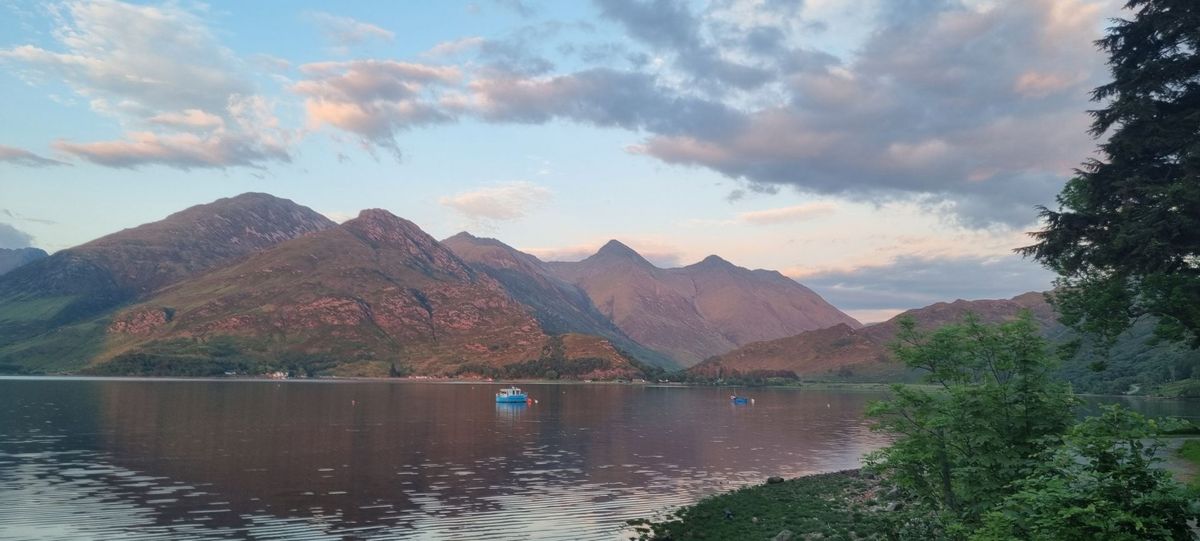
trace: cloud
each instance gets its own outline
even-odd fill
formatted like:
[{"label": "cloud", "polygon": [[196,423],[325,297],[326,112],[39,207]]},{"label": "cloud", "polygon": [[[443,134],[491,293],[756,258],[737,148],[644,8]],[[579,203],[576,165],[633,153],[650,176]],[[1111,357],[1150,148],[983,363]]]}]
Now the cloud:
[{"label": "cloud", "polygon": [[244,71],[244,63],[229,49],[220,44],[201,17],[174,4],[159,6],[134,5],[112,0],[67,3],[53,35],[60,51],[27,44],[0,51],[0,60],[20,65],[27,80],[58,79],[67,84],[99,113],[113,117],[129,128],[124,139],[93,142],[57,141],[56,149],[98,164],[117,167],[133,167],[155,164],[178,168],[246,166],[260,168],[269,163],[290,161],[287,148],[292,135],[279,127],[268,102],[258,95]]},{"label": "cloud", "polygon": [[0,162],[5,162],[27,167],[47,167],[52,166],[71,165],[67,163],[43,157],[29,151],[18,148],[0,145]]},{"label": "cloud", "polygon": [[51,220],[24,215],[8,208],[0,208],[0,214],[15,219],[26,222],[36,223],[46,225],[56,225],[58,222]]},{"label": "cloud", "polygon": [[[471,38],[434,47],[445,55],[474,49],[481,59],[492,49],[490,64],[461,72],[463,82],[400,80],[411,92],[400,96],[309,100],[309,119],[358,134],[366,143],[399,151],[393,134],[411,127],[474,117],[488,122],[539,124],[562,119],[599,127],[617,127],[646,135],[627,151],[672,164],[707,168],[742,182],[742,189],[770,193],[783,187],[866,202],[921,201],[967,227],[1026,226],[1034,220],[1033,205],[1050,203],[1074,165],[1091,154],[1094,143],[1087,133],[1087,90],[1103,76],[1103,59],[1091,45],[1113,4],[1087,0],[1018,0],[1002,4],[947,2],[921,4],[919,12],[884,4],[876,26],[854,57],[845,59],[797,45],[813,23],[797,16],[799,4],[718,2],[699,12],[687,3],[669,1],[598,0],[601,15],[665,60],[665,68],[651,62],[631,70],[596,66],[556,75],[530,50],[545,39],[511,39],[505,48],[488,39]],[[374,64],[322,77],[394,77]]]},{"label": "cloud", "polygon": [[936,257],[902,256],[889,263],[843,270],[835,270],[806,275],[797,279],[820,294],[831,303],[843,310],[862,310],[897,311],[925,306],[941,301],[1008,298],[1024,292],[1049,290],[1054,274],[1035,263],[1012,254],[998,257],[964,256],[942,256]]},{"label": "cloud", "polygon": [[529,182],[520,181],[493,185],[440,198],[438,203],[451,209],[478,225],[485,225],[495,222],[518,220],[543,205],[551,199],[552,193],[549,189]]},{"label": "cloud", "polygon": [[440,57],[455,56],[470,51],[476,50],[488,40],[479,36],[470,36],[449,41],[439,43],[424,53],[424,56],[433,57]]},{"label": "cloud", "polygon": [[308,19],[314,22],[327,40],[336,46],[343,52],[349,47],[374,40],[389,42],[394,41],[395,33],[373,24],[367,23],[348,17],[335,15],[323,12],[312,11],[305,14]]},{"label": "cloud", "polygon": [[352,212],[336,211],[322,211],[321,214],[332,221],[340,224],[355,218],[357,214]]},{"label": "cloud", "polygon": [[647,130],[658,133],[694,133],[712,135],[734,128],[740,120],[738,113],[723,104],[674,94],[658,85],[652,75],[602,68],[596,68],[571,74],[551,77],[502,76],[476,79],[469,84],[470,92],[467,99],[457,104],[460,109],[492,122],[542,123],[559,118],[583,122],[602,127],[619,127],[631,130]]},{"label": "cloud", "polygon": [[755,185],[793,186],[809,191],[877,201],[895,197],[929,197],[952,204],[947,207],[965,224],[978,227],[999,223],[1024,226],[1034,219],[1033,205],[1050,203],[1073,166],[1088,156],[1094,143],[1086,132],[1087,91],[1103,74],[1103,59],[1092,47],[1109,5],[1081,0],[1023,0],[991,6],[947,2],[926,6],[920,17],[901,9],[886,14],[852,63],[808,65],[796,70],[781,66],[790,99],[748,111],[732,129],[709,135],[656,133],[629,150],[670,163],[703,167]]},{"label": "cloud", "polygon": [[635,0],[597,0],[602,16],[621,24],[630,36],[647,44],[655,50],[668,52],[674,55],[680,68],[703,84],[713,80],[744,89],[752,89],[771,81],[772,74],[769,68],[731,60],[718,48],[704,39],[705,28],[703,19],[693,12],[687,3],[668,0],[643,1]]},{"label": "cloud", "polygon": [[968,228],[1027,226],[1035,219],[1034,205],[1051,203],[1074,166],[1092,153],[1094,142],[1087,133],[1088,90],[1103,78],[1104,61],[1092,44],[1114,3],[1088,0],[1018,0],[1001,4],[946,2],[921,4],[919,12],[884,4],[876,26],[853,58],[841,59],[796,44],[811,23],[795,16],[798,5],[771,2],[752,10],[738,3],[714,3],[707,12],[695,12],[690,4],[670,1],[599,0],[600,13],[656,53],[666,55],[668,70],[645,66],[631,71],[598,66],[556,76],[498,69],[469,76],[465,91],[452,87],[437,103],[447,116],[474,116],[490,122],[543,123],[564,119],[600,127],[617,127],[647,135],[627,151],[672,164],[707,168],[742,182],[744,189],[770,193],[783,187],[866,202],[921,201]]},{"label": "cloud", "polygon": [[[873,27],[853,54],[840,57],[805,45],[818,25],[801,2],[733,0],[698,5],[674,0],[596,0],[601,19],[617,26],[632,40],[603,55],[645,59],[622,66],[585,64],[575,71],[561,73],[539,52],[568,28],[585,31],[592,23],[542,23],[523,26],[500,38],[470,36],[437,45],[423,55],[428,63],[373,59],[303,64],[290,90],[303,99],[307,129],[333,128],[353,135],[368,150],[383,149],[400,157],[398,134],[413,128],[473,119],[497,123],[542,124],[561,120],[637,133],[627,152],[665,163],[712,170],[737,181],[731,200],[750,192],[773,193],[783,188],[875,204],[918,201],[961,225],[974,228],[1026,226],[1034,220],[1033,205],[1050,203],[1073,167],[1092,153],[1095,142],[1087,135],[1087,91],[1104,77],[1103,57],[1092,46],[1106,16],[1116,13],[1115,0],[1016,0],[1002,3],[955,0],[877,4]],[[286,131],[243,130],[228,107],[231,97],[254,95],[238,58],[218,43],[199,18],[176,7],[131,6],[110,0],[92,4],[69,4],[70,23],[60,34],[61,53],[29,45],[0,52],[1,57],[67,80],[99,110],[135,118],[144,125],[119,142],[59,143],[60,149],[103,164],[162,163],[179,167],[259,166],[289,159]],[[391,34],[372,25],[326,14],[311,15],[358,31],[349,35],[381,40]],[[567,43],[558,49],[563,56],[584,50],[584,43]],[[202,147],[188,156],[179,152],[191,139]],[[125,19],[142,33],[125,31]],[[164,36],[163,45],[142,36]]]},{"label": "cloud", "polygon": [[531,17],[537,13],[538,9],[525,0],[492,0],[496,5],[509,10],[525,18]]},{"label": "cloud", "polygon": [[73,2],[66,5],[66,16],[54,33],[55,40],[65,49],[59,53],[29,44],[0,51],[0,57],[21,63],[32,75],[63,80],[83,96],[90,99],[96,109],[109,112],[130,112],[150,116],[160,111],[195,109],[210,111],[221,110],[229,95],[250,93],[252,86],[240,75],[239,62],[233,52],[219,44],[202,19],[189,12],[172,6],[139,6],[111,0]]},{"label": "cloud", "polygon": [[837,210],[837,204],[826,202],[818,202],[787,207],[739,213],[738,217],[739,221],[756,225],[771,225],[804,221],[832,214]]},{"label": "cloud", "polygon": [[234,166],[254,166],[268,160],[289,161],[289,156],[282,147],[264,148],[258,140],[236,136],[210,135],[206,136],[187,133],[161,135],[150,132],[132,132],[124,140],[81,143],[59,141],[54,144],[56,149],[100,165],[117,168],[135,168],[148,164],[162,164],[185,170],[195,168],[220,168]]},{"label": "cloud", "polygon": [[222,118],[200,112],[157,115],[150,121],[188,130],[179,132],[161,133],[146,131],[126,133],[126,138],[121,140],[78,143],[62,140],[53,143],[56,149],[99,165],[117,168],[135,168],[149,164],[158,164],[186,170],[196,168],[221,168],[238,166],[258,168],[269,162],[290,162],[291,158],[288,150],[293,135],[280,127],[265,99],[257,96],[249,98],[232,96],[227,111],[232,124],[228,129]]},{"label": "cloud", "polygon": [[305,78],[292,86],[292,91],[304,97],[307,122],[312,129],[330,125],[356,135],[365,146],[376,146],[392,151],[399,158],[400,151],[394,136],[396,132],[416,126],[453,121],[452,113],[444,109],[430,93],[434,89],[456,83],[461,75],[457,68],[386,60],[355,60],[344,62],[325,62],[305,64],[298,68]]},{"label": "cloud", "polygon": [[24,232],[19,230],[8,224],[0,223],[0,248],[12,249],[15,248],[23,248],[31,246],[32,236]]},{"label": "cloud", "polygon": [[150,123],[183,129],[212,130],[225,127],[224,120],[219,116],[196,109],[188,109],[184,111],[160,113],[148,119]]}]

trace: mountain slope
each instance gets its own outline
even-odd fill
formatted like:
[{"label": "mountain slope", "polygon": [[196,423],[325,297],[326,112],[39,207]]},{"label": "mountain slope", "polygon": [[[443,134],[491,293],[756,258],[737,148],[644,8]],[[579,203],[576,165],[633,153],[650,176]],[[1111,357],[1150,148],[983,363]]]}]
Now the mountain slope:
[{"label": "mountain slope", "polygon": [[143,297],[162,287],[202,273],[284,241],[333,227],[333,223],[311,209],[267,194],[248,193],[185,209],[159,221],[120,231],[22,266],[0,277],[0,348],[67,324],[88,320],[124,303]]},{"label": "mountain slope", "polygon": [[479,238],[463,232],[442,241],[444,245],[469,264],[499,282],[513,298],[532,309],[534,315],[545,331],[551,334],[576,333],[602,336],[617,346],[649,364],[670,368],[676,367],[668,357],[636,343],[595,307],[586,293],[578,287],[552,275],[543,262],[531,255],[519,251],[495,239]]},{"label": "mountain slope", "polygon": [[583,289],[598,309],[638,343],[669,355],[683,366],[691,366],[711,356],[726,352],[747,343],[793,335],[805,331],[841,324],[859,328],[860,323],[830,305],[809,289],[773,271],[750,270],[735,266],[713,255],[694,265],[672,269],[657,268],[630,248],[615,240],[609,242],[595,254],[579,262],[549,262],[544,265],[552,274]]},{"label": "mountain slope", "polygon": [[48,253],[38,248],[24,248],[8,249],[0,248],[0,276],[16,268],[41,258],[47,257]]},{"label": "mountain slope", "polygon": [[881,381],[910,378],[905,367],[893,361],[890,346],[899,330],[899,320],[904,317],[912,317],[921,329],[929,330],[960,321],[969,313],[973,313],[983,321],[993,323],[1015,319],[1024,310],[1030,310],[1039,326],[1048,334],[1061,334],[1062,329],[1052,308],[1041,293],[1026,293],[1010,299],[943,302],[917,309],[909,310],[885,322],[857,329],[844,325],[802,333],[779,339],[753,343],[708,360],[690,369],[691,373],[705,377],[762,372],[791,372],[803,377],[838,376],[842,378],[864,378]]},{"label": "mountain slope", "polygon": [[[250,370],[280,361],[298,371],[379,377],[394,372],[423,375],[506,374],[505,368],[516,364],[531,372],[553,370],[567,375],[628,374],[638,371],[621,356],[604,354],[606,341],[595,337],[550,338],[527,308],[507,295],[500,283],[474,269],[412,223],[382,210],[365,210],[358,217],[332,229],[289,241],[235,264],[173,286],[136,305],[117,313],[108,329],[106,345],[92,370],[101,373],[174,373],[228,366]],[[582,357],[595,362],[572,363]]]},{"label": "mountain slope", "polygon": [[269,355],[287,352],[328,356],[340,363],[367,362],[378,368],[400,360],[421,374],[431,372],[433,363],[480,361],[491,364],[538,357],[545,338],[535,320],[491,279],[476,272],[410,222],[380,210],[368,210],[340,226],[288,242],[238,263],[170,288],[140,304],[117,314],[110,327],[110,342],[101,359],[132,350],[187,353],[170,341],[205,340],[221,336],[235,338],[240,354]]},{"label": "mountain slope", "polygon": [[[953,301],[908,311],[886,322],[856,330],[843,326],[807,332],[781,339],[750,344],[690,368],[690,375],[704,379],[719,377],[756,379],[790,372],[806,379],[883,382],[914,381],[921,376],[893,359],[890,346],[894,342],[900,317],[906,315],[914,318],[921,329],[929,331],[947,324],[960,322],[969,311],[987,322],[999,322],[1013,319],[1023,310],[1029,309],[1043,334],[1053,344],[1063,344],[1080,339],[1078,335],[1057,321],[1057,315],[1042,293],[1027,293],[1007,300]],[[1200,389],[1200,352],[1181,344],[1155,340],[1153,320],[1142,320],[1119,337],[1110,349],[1084,337],[1079,340],[1080,347],[1063,360],[1057,372],[1058,377],[1070,382],[1077,392],[1109,394],[1172,392],[1166,388]]]}]

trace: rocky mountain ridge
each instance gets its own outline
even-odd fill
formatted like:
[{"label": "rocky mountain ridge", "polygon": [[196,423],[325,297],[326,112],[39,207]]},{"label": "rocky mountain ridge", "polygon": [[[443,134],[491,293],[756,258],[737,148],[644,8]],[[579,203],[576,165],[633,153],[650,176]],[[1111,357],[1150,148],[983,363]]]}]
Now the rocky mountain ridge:
[{"label": "rocky mountain ridge", "polygon": [[658,268],[628,246],[612,239],[593,255],[579,262],[548,262],[544,265],[555,276],[584,290],[598,309],[629,336],[641,344],[669,355],[683,366],[689,366],[748,343],[790,336],[806,331],[842,324],[856,328],[861,324],[828,303],[813,291],[775,271],[744,269],[714,255],[692,265],[669,269]]}]

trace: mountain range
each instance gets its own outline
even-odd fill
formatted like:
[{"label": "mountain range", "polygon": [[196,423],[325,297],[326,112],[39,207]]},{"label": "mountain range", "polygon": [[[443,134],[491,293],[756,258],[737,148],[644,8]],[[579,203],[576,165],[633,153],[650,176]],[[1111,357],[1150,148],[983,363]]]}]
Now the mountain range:
[{"label": "mountain range", "polygon": [[200,374],[221,371],[259,371],[283,365],[311,373],[372,376],[398,373],[441,376],[514,374],[540,370],[579,377],[630,376],[649,367],[682,368],[749,343],[839,324],[857,328],[861,325],[805,287],[773,271],[743,269],[714,255],[686,268],[660,269],[617,240],[580,262],[545,262],[497,241],[462,233],[439,243],[410,221],[374,208],[339,226],[303,205],[264,194],[250,193],[189,208],[159,221],[122,231],[21,265],[0,277],[0,370],[21,372],[172,373]]},{"label": "mountain range", "polygon": [[[938,303],[865,327],[803,285],[775,271],[739,267],[715,255],[681,268],[659,268],[616,239],[579,262],[543,261],[497,240],[461,233],[439,242],[413,223],[377,208],[339,225],[305,206],[266,194],[250,193],[184,209],[159,221],[121,231],[51,255],[35,249],[0,250],[0,373],[85,373],[127,375],[210,375],[283,371],[313,375],[371,376],[530,377],[589,379],[633,379],[684,369],[681,377],[706,380],[782,375],[792,378],[847,381],[903,381],[917,378],[890,356],[900,316],[912,317],[924,329],[933,329],[974,313],[987,322],[1007,321],[1029,310],[1047,336],[1059,342],[1072,338],[1040,292],[1005,299]],[[1088,391],[1115,392],[1184,379],[1200,371],[1199,355],[1186,348],[1149,344],[1148,326],[1141,326],[1108,355],[1091,346],[1068,360],[1062,374]]]},{"label": "mountain range", "polygon": [[841,323],[858,329],[860,323],[831,305],[811,290],[775,271],[744,269],[713,255],[693,265],[672,269],[659,269],[623,243],[613,240],[604,245],[597,253],[579,262],[554,262],[546,265],[551,274],[580,287],[603,314],[639,343],[667,354],[683,366],[691,366],[707,358],[752,342],[788,336]]}]

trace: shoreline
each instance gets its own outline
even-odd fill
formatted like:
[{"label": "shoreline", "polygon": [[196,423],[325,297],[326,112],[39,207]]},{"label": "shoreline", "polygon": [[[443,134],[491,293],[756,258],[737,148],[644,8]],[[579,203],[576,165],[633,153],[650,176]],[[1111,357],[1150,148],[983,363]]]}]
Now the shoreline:
[{"label": "shoreline", "polygon": [[[789,479],[770,478],[764,482],[712,494],[673,509],[663,509],[653,518],[639,518],[626,521],[627,528],[643,540],[662,539],[723,538],[802,539],[846,538],[853,539],[889,539],[897,524],[895,512],[903,510],[905,502],[884,489],[880,479],[860,468],[805,475]],[[1200,490],[1200,438],[1193,436],[1175,436],[1163,435],[1158,467],[1167,471],[1181,484]],[[1189,445],[1196,446],[1190,452],[1182,449]]]},{"label": "shoreline", "polygon": [[[495,379],[497,380],[438,377],[343,377],[333,376],[313,377],[275,378],[264,376],[222,376],[200,377],[176,376],[121,376],[66,374],[0,374],[0,381],[36,380],[85,381],[152,381],[175,382],[255,382],[296,383],[432,383],[437,384],[552,385],[619,385],[664,388],[724,388],[778,390],[834,390],[864,392],[884,392],[890,389],[894,383],[838,382],[803,382],[792,385],[755,386],[674,382],[597,380]],[[1144,395],[1077,393],[1078,397],[1121,398],[1147,400],[1200,401],[1200,397],[1177,397],[1154,395]],[[911,387],[935,387],[929,385],[912,383],[899,383]]]},{"label": "shoreline", "polygon": [[637,518],[626,521],[627,528],[643,539],[680,539],[703,538],[726,539],[883,539],[892,529],[891,511],[900,509],[902,505],[889,501],[881,494],[879,480],[858,468],[854,469],[806,475],[789,479],[774,478],[765,482],[711,495],[673,510],[664,510],[660,519]]}]

